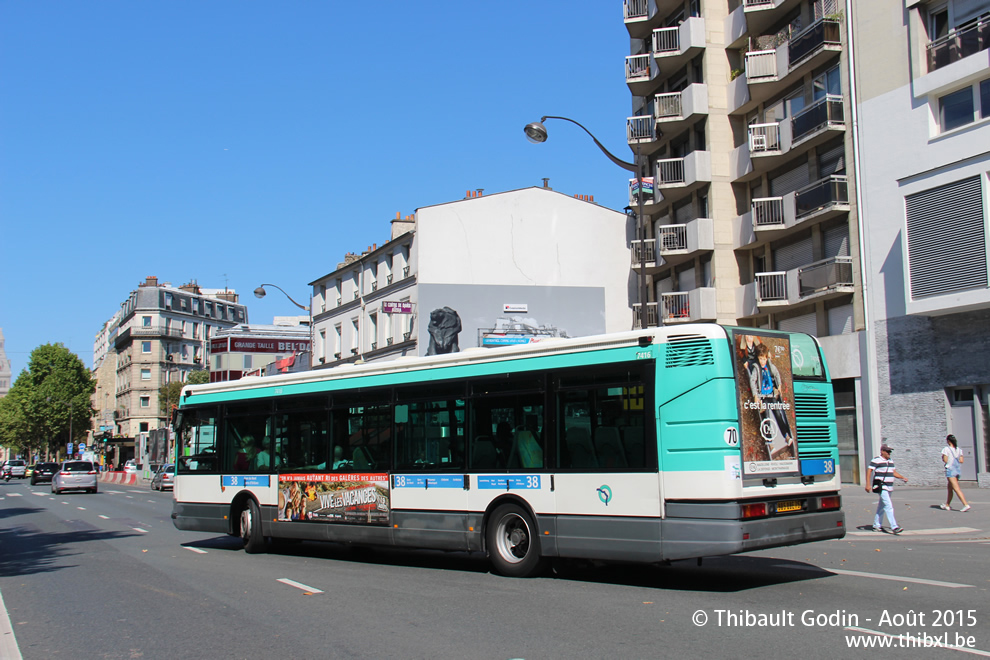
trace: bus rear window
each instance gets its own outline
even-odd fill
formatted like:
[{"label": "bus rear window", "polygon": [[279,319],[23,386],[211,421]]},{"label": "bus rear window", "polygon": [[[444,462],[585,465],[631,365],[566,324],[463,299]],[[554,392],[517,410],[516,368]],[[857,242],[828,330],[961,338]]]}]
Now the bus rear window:
[{"label": "bus rear window", "polygon": [[823,380],[825,376],[824,369],[819,349],[813,338],[805,334],[795,333],[790,335],[792,368],[793,378],[807,380]]}]

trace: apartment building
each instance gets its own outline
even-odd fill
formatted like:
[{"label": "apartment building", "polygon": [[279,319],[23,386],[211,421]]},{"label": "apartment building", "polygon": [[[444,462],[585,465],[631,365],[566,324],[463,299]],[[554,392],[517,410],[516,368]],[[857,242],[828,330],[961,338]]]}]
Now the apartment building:
[{"label": "apartment building", "polygon": [[862,406],[861,351],[865,325],[858,254],[859,241],[849,101],[849,59],[845,9],[833,0],[624,0],[624,19],[631,45],[624,72],[632,98],[632,115],[626,121],[630,149],[649,158],[648,181],[659,195],[645,199],[646,240],[633,242],[633,267],[643,266],[650,279],[648,307],[651,322],[709,321],[811,333],[821,339],[836,386],[841,470],[844,481],[857,481],[866,449]]},{"label": "apartment building", "polygon": [[874,0],[856,3],[850,26],[857,115],[860,192],[864,231],[869,359],[876,367],[867,384],[869,413],[878,420],[880,432],[873,437],[897,448],[898,468],[916,483],[939,485],[945,482],[939,454],[948,433],[954,434],[966,456],[960,479],[988,487],[988,398],[990,387],[990,288],[987,226],[990,207],[990,4],[987,0]]},{"label": "apartment building", "polygon": [[371,246],[361,254],[348,254],[335,270],[313,282],[314,368],[336,366],[346,362],[394,359],[402,356],[447,353],[469,348],[528,343],[554,337],[579,336],[630,329],[630,300],[636,283],[629,270],[629,242],[635,228],[627,215],[596,205],[591,198],[569,196],[546,188],[535,187],[487,195],[473,190],[462,200],[420,208],[412,215],[394,219],[389,242]]},{"label": "apartment building", "polygon": [[220,382],[239,379],[244,376],[262,376],[311,369],[310,358],[311,342],[309,316],[299,317],[276,317],[274,324],[239,324],[229,328],[220,329],[210,338],[210,382]]},{"label": "apartment building", "polygon": [[209,341],[217,331],[248,321],[246,306],[239,304],[237,292],[227,289],[203,290],[194,282],[177,287],[161,282],[155,277],[148,277],[123,301],[116,326],[106,328],[114,353],[104,353],[104,361],[115,353],[115,377],[114,436],[134,438],[158,428],[168,422],[159,410],[159,388],[174,380],[185,381],[191,371],[205,368]]}]

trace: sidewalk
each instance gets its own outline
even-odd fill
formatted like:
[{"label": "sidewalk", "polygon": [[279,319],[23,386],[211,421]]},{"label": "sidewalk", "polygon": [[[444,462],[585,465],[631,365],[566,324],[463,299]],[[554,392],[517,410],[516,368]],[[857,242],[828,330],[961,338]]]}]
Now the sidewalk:
[{"label": "sidewalk", "polygon": [[[982,538],[988,535],[986,530],[990,530],[990,491],[976,488],[964,488],[963,492],[972,508],[965,513],[958,511],[962,506],[957,497],[953,497],[952,511],[944,511],[938,506],[946,500],[946,488],[926,488],[905,486],[898,481],[895,485],[892,494],[898,524],[905,529],[901,536],[945,536],[952,539],[965,538]],[[843,508],[846,518],[847,536],[876,535],[872,527],[879,495],[866,491],[863,485],[843,484],[841,491]],[[882,522],[887,525],[886,519]]]}]

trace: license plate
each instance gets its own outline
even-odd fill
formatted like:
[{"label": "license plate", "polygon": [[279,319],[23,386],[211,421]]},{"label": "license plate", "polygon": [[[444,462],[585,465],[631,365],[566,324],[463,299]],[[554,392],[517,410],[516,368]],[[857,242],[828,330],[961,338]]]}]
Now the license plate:
[{"label": "license plate", "polygon": [[796,511],[800,511],[802,508],[801,501],[783,501],[778,503],[776,509],[778,513],[783,513]]}]

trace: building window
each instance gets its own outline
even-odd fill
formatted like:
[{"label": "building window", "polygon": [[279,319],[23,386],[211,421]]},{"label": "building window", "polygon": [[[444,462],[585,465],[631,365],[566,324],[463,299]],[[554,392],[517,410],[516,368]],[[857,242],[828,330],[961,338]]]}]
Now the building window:
[{"label": "building window", "polygon": [[149,431],[149,423],[147,422],[143,422],[139,423],[139,432],[144,433],[148,433]]},{"label": "building window", "polygon": [[150,368],[141,368],[141,380],[146,381],[151,380],[151,372]]},{"label": "building window", "polygon": [[142,326],[145,328],[150,328],[152,324],[152,317],[150,316],[143,316],[142,319]]},{"label": "building window", "polygon": [[981,118],[986,118],[990,117],[990,79],[980,82],[980,96]]},{"label": "building window", "polygon": [[243,370],[247,370],[252,368],[252,355],[247,354],[243,356]]},{"label": "building window", "polygon": [[141,396],[140,399],[140,407],[143,408],[149,408],[150,406],[150,397],[148,396]]},{"label": "building window", "polygon": [[974,100],[971,86],[939,98],[939,121],[942,133],[974,122]]},{"label": "building window", "polygon": [[199,337],[199,323],[195,321],[192,325],[192,338],[194,339],[198,339]]},{"label": "building window", "polygon": [[191,302],[192,311],[195,315],[199,313],[199,299],[197,298],[193,298]]},{"label": "building window", "polygon": [[173,301],[173,297],[171,293],[166,293],[165,296],[165,305],[166,309],[171,309],[172,307]]},{"label": "building window", "polygon": [[142,345],[142,353],[146,354],[150,354],[152,352],[151,343],[150,341],[143,341],[141,345]]}]

